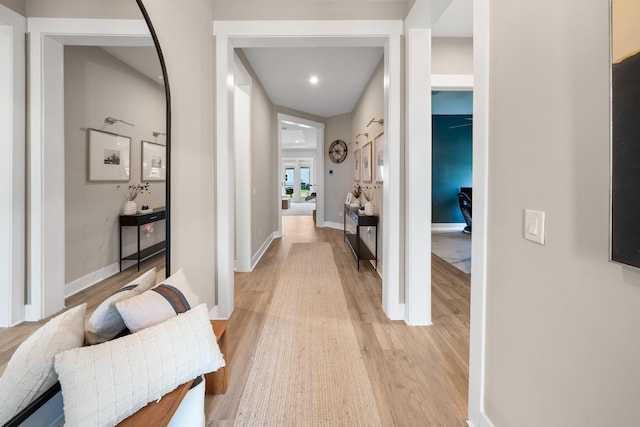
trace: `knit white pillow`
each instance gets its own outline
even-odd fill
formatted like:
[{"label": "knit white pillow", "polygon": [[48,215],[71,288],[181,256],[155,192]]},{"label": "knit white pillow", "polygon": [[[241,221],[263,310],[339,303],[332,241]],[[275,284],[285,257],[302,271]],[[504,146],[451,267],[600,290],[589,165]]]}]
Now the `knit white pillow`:
[{"label": "knit white pillow", "polygon": [[115,425],[152,401],[157,400],[180,385],[204,373],[213,372],[226,364],[216,342],[205,303],[184,313],[134,334],[97,345],[70,350],[57,355],[55,359],[55,368],[59,376],[64,403],[65,426],[98,426]]},{"label": "knit white pillow", "polygon": [[129,331],[136,332],[159,323],[188,310],[198,304],[198,298],[189,285],[182,268],[160,284],[141,294],[116,303],[116,307]]},{"label": "knit white pillow", "polygon": [[11,358],[0,380],[0,426],[4,424],[49,388],[57,382],[57,376],[54,370],[54,355],[60,352],[82,346],[84,341],[84,319],[86,311],[86,303],[70,309],[50,320],[41,327],[18,347]]},{"label": "knit white pillow", "polygon": [[87,344],[95,344],[111,340],[127,327],[115,306],[116,303],[142,293],[155,286],[157,274],[156,268],[154,267],[124,286],[100,304],[92,314],[85,324],[85,340]]}]

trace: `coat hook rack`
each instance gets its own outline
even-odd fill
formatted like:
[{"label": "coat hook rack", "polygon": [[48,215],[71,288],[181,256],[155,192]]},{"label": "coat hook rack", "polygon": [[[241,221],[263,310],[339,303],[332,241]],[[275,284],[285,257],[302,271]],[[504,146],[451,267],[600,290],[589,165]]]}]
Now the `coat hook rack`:
[{"label": "coat hook rack", "polygon": [[127,122],[123,120],[119,119],[110,116],[105,118],[104,122],[112,125],[116,123],[116,122],[120,122],[126,124],[130,126],[135,126],[134,124]]},{"label": "coat hook rack", "polygon": [[376,120],[375,117],[370,120],[370,122],[365,126],[368,127],[373,123],[375,122],[381,125],[385,124],[384,123],[384,119],[382,119]]}]

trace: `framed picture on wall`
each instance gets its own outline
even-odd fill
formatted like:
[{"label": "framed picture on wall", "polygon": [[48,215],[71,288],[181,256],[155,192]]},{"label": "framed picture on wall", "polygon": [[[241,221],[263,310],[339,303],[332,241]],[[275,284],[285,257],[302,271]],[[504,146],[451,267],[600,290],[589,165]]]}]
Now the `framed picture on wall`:
[{"label": "framed picture on wall", "polygon": [[362,181],[367,182],[372,182],[372,143],[371,141],[363,146],[362,151]]},{"label": "framed picture on wall", "polygon": [[638,165],[640,161],[640,147],[637,137],[640,131],[640,112],[637,106],[638,94],[640,90],[640,28],[637,24],[637,17],[640,12],[640,3],[635,0],[611,0],[611,7],[611,121],[611,165],[610,186],[611,190],[610,259],[625,264],[640,267],[640,242],[637,231],[640,214],[640,189],[638,177]]},{"label": "framed picture on wall", "polygon": [[374,139],[375,154],[374,158],[375,164],[374,172],[375,170],[375,182],[384,182],[384,147],[385,143],[384,138],[384,131]]},{"label": "framed picture on wall", "polygon": [[96,182],[105,181],[129,181],[130,177],[130,155],[131,139],[128,137],[93,129],[87,129],[88,149],[87,153],[88,161],[88,181]]},{"label": "framed picture on wall", "polygon": [[357,149],[359,150],[355,150],[354,155],[355,159],[354,160],[354,180],[356,181],[360,181],[361,177],[361,171],[362,153],[362,149]]},{"label": "framed picture on wall", "polygon": [[166,146],[148,141],[142,141],[142,165],[141,170],[142,172],[141,181],[166,181]]}]

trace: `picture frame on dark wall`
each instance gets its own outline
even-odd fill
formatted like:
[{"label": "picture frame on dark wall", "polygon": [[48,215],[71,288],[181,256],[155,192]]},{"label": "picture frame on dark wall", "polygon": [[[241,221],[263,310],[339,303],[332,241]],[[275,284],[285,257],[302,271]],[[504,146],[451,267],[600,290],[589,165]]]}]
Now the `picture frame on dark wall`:
[{"label": "picture frame on dark wall", "polygon": [[370,141],[363,146],[362,151],[362,182],[372,182],[372,142]]},{"label": "picture frame on dark wall", "polygon": [[362,155],[362,151],[363,150],[359,149],[354,151],[354,180],[356,181],[360,181],[361,179],[361,169]]},{"label": "picture frame on dark wall", "polygon": [[130,179],[130,160],[131,138],[129,137],[107,132],[89,128],[87,132],[88,147],[87,154],[87,173],[88,181],[93,182],[128,182]]},{"label": "picture frame on dark wall", "polygon": [[611,188],[610,260],[640,268],[640,181],[640,141],[636,138],[640,131],[640,30],[636,17],[640,15],[640,3],[636,0],[611,0],[611,144]]},{"label": "picture frame on dark wall", "polygon": [[142,156],[141,179],[143,182],[148,181],[166,181],[166,148],[164,145],[147,141],[142,141]]}]

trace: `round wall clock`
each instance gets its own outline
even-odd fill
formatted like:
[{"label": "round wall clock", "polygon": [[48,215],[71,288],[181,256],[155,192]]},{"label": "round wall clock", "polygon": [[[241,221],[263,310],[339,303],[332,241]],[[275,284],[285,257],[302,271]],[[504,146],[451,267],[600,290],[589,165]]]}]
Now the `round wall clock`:
[{"label": "round wall clock", "polygon": [[329,158],[335,163],[340,163],[346,159],[347,155],[347,145],[344,141],[340,140],[336,140],[331,143],[329,150]]}]

